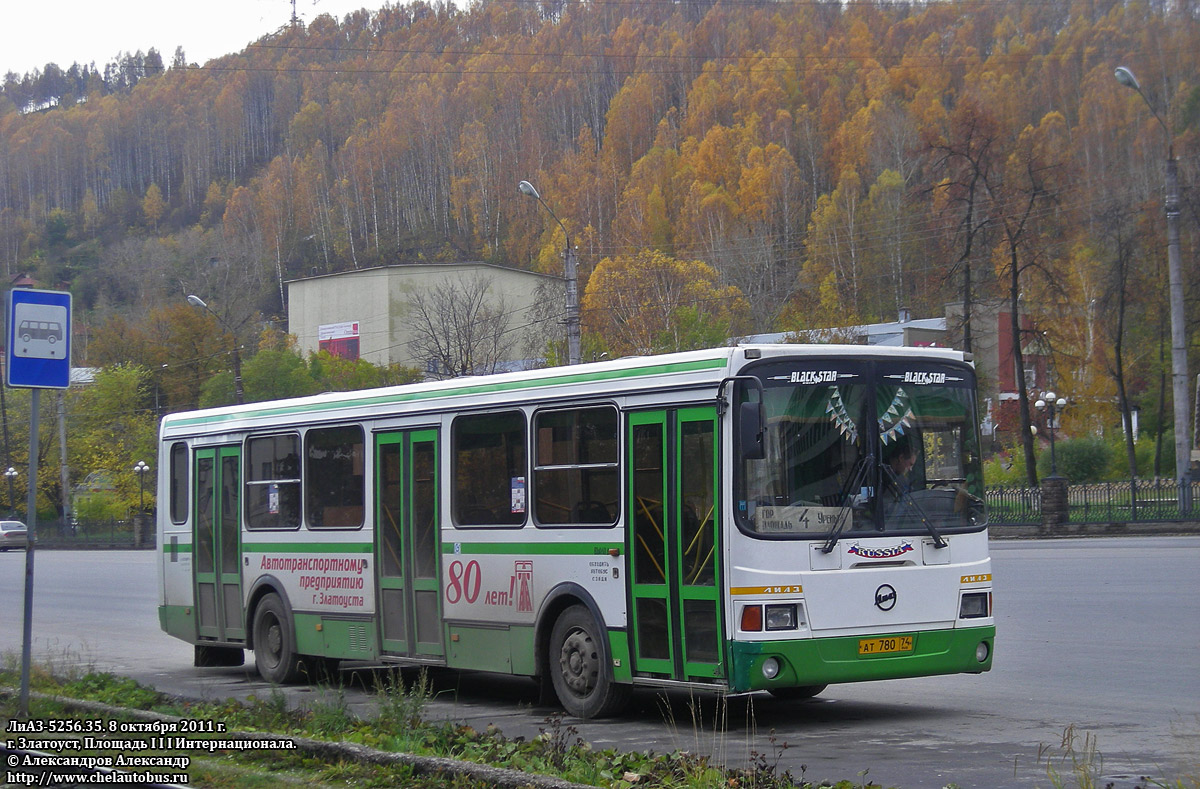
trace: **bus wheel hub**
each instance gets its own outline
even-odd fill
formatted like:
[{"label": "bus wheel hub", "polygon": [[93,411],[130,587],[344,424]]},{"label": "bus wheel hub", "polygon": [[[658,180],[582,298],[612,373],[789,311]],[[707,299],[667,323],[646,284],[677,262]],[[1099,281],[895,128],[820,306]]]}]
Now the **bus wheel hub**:
[{"label": "bus wheel hub", "polygon": [[576,694],[585,695],[594,687],[597,670],[596,658],[591,640],[585,632],[575,631],[566,638],[563,644],[560,662],[563,679]]},{"label": "bus wheel hub", "polygon": [[273,625],[268,629],[267,636],[267,641],[266,645],[268,652],[272,655],[279,655],[282,644],[282,639],[280,629],[277,625]]}]

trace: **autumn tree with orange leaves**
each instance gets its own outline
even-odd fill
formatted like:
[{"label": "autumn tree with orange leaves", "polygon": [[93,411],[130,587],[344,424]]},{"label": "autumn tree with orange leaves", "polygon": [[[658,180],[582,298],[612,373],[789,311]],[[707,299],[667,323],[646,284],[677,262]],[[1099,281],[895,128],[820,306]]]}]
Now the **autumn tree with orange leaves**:
[{"label": "autumn tree with orange leaves", "polygon": [[749,313],[749,304],[737,287],[720,285],[715,269],[700,261],[679,260],[657,251],[643,251],[633,255],[622,255],[602,260],[592,273],[581,303],[582,322],[585,330],[600,335],[609,354],[613,356],[639,355],[696,349],[721,344],[731,334],[744,329]]}]

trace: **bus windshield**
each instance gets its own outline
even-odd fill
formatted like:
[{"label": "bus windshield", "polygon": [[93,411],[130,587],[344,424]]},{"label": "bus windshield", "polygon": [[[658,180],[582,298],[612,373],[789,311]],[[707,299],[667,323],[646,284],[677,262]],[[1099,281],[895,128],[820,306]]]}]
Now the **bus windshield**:
[{"label": "bus windshield", "polygon": [[[764,458],[740,461],[736,482],[737,515],[742,529],[761,536],[826,540],[830,549],[840,536],[881,534],[929,534],[940,544],[941,534],[981,529],[986,525],[974,393],[974,372],[966,365],[926,359],[848,360],[836,358],[765,362],[743,371],[759,378],[763,384]],[[741,398],[755,397],[752,388],[741,387]]]}]

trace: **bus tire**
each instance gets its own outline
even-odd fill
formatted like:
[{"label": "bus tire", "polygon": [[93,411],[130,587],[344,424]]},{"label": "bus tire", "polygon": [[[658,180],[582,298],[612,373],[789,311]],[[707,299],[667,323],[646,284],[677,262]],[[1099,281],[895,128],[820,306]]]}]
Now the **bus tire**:
[{"label": "bus tire", "polygon": [[770,694],[779,699],[787,701],[808,699],[816,696],[822,692],[827,688],[826,684],[781,688],[768,690]]},{"label": "bus tire", "polygon": [[584,605],[575,605],[566,609],[558,618],[551,632],[547,666],[556,695],[568,714],[585,719],[610,716],[619,713],[628,701],[630,687],[615,683],[608,664],[602,630]]},{"label": "bus tire", "polygon": [[273,592],[263,597],[256,608],[253,622],[254,650],[256,670],[264,680],[276,684],[294,682],[300,674],[300,661],[296,651],[292,623],[280,597]]}]

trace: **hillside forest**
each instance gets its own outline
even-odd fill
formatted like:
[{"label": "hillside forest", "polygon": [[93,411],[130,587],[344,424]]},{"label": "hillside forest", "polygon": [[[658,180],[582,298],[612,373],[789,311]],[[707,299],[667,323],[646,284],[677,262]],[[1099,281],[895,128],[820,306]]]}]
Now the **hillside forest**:
[{"label": "hillside forest", "polygon": [[[74,64],[5,77],[0,102],[0,262],[6,275],[75,294],[75,364],[118,370],[129,407],[151,419],[162,412],[229,400],[230,333],[276,388],[266,397],[298,391],[279,384],[295,373],[300,391],[405,379],[406,371],[332,372],[330,359],[287,361],[285,282],[296,278],[401,262],[478,260],[557,274],[563,272],[564,226],[578,252],[586,355],[667,351],[723,342],[729,336],[894,320],[900,307],[919,317],[945,316],[947,303],[1016,305],[1028,336],[1019,343],[1050,355],[1055,388],[1071,395],[1063,433],[1120,435],[1121,412],[1140,407],[1142,429],[1160,437],[1170,417],[1164,169],[1169,150],[1178,160],[1189,348],[1197,346],[1200,231],[1200,6],[1192,0],[950,0],[936,3],[731,0],[597,2],[484,0],[463,6],[415,2],[282,27],[239,52],[199,65],[183,53],[123,53],[104,66]],[[554,216],[516,189],[522,179],[535,183]],[[1114,80],[1117,65],[1137,74],[1140,92]],[[188,307],[187,294],[198,294],[213,306],[212,314]],[[950,327],[958,343],[970,343],[970,324]],[[225,387],[204,391],[215,374]]]}]

